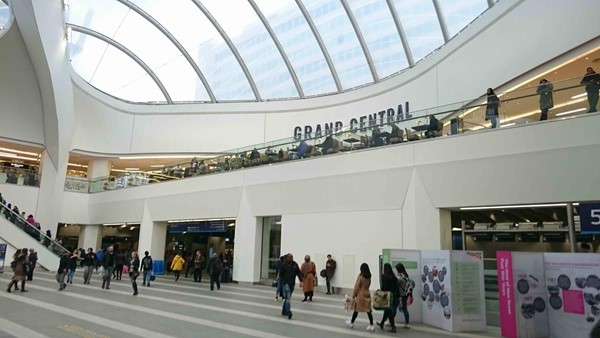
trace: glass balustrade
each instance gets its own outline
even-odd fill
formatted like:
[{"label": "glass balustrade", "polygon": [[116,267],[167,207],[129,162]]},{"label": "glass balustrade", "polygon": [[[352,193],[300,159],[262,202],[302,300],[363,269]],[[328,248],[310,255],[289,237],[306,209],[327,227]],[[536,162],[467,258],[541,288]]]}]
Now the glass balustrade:
[{"label": "glass balustrade", "polygon": [[40,178],[40,174],[38,170],[32,169],[17,168],[13,167],[4,166],[0,166],[0,183],[14,184],[19,185],[35,186],[39,186]]},{"label": "glass balustrade", "polygon": [[[382,118],[377,114],[373,114],[368,121],[321,133],[314,133],[224,151],[221,156],[175,162],[160,168],[154,168],[144,171],[127,173],[123,175],[106,177],[89,181],[81,178],[68,177],[65,183],[65,190],[86,193],[93,193],[132,187],[253,167],[278,163],[305,158],[325,156],[333,154],[427,139],[437,138],[455,134],[462,134],[490,128],[491,124],[486,118],[487,95],[478,98],[411,112],[409,117],[406,113],[401,120],[398,115]],[[500,128],[529,123],[540,120],[540,97],[537,82],[519,85],[524,88],[497,94],[499,100],[498,111],[500,118]],[[587,99],[584,86],[580,84],[581,78],[552,82],[553,107],[549,114],[549,119],[553,120],[569,118],[587,113]]]},{"label": "glass balustrade", "polygon": [[55,254],[60,256],[62,252],[69,252],[61,245],[60,241],[56,241],[45,234],[39,226],[39,223],[32,224],[25,218],[18,214],[18,209],[12,210],[9,206],[10,204],[5,200],[6,204],[0,202],[0,217],[4,217],[13,224],[39,242],[49,250]]}]

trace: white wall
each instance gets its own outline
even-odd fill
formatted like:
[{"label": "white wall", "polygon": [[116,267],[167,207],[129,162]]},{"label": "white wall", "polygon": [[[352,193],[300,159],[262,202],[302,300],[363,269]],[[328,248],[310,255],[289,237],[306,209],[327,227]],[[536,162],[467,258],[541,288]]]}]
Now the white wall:
[{"label": "white wall", "polygon": [[[58,256],[53,253],[40,243],[22,230],[7,220],[3,217],[0,217],[0,240],[4,241],[14,248],[32,248],[38,252],[38,264],[48,270],[56,270],[58,267],[59,260]],[[7,263],[10,263],[12,255],[15,251],[11,249],[10,256],[8,256],[9,252],[7,252]],[[7,267],[10,271],[10,266]],[[7,265],[5,264],[5,270]]]},{"label": "white wall", "polygon": [[[0,192],[3,198],[7,200],[7,204],[11,203],[13,207],[18,206],[21,212],[25,211],[27,215],[31,214],[35,214],[36,207],[39,190],[39,188],[30,186],[25,186],[10,184],[0,184]],[[43,223],[41,227],[44,227]]]},{"label": "white wall", "polygon": [[445,208],[526,203],[591,201],[599,199],[600,179],[597,169],[600,154],[600,114],[589,114],[578,118],[558,120],[407,143],[247,169],[90,195],[90,224],[142,220],[140,246],[150,247],[155,235],[164,239],[164,228],[155,228],[156,224],[173,219],[236,217],[236,259],[234,272],[236,280],[250,282],[259,280],[261,227],[258,221],[261,217],[282,215],[282,252],[292,251],[300,259],[306,253],[319,258],[329,252],[337,256],[341,274],[335,285],[349,287],[348,281],[354,278],[354,269],[364,261],[374,265],[381,248],[434,249],[447,248],[450,244],[450,217]]},{"label": "white wall", "polygon": [[[374,113],[410,101],[412,111],[468,100],[483,95],[487,87],[502,86],[506,89],[520,81],[518,77],[551,60],[555,62],[565,61],[574,56],[569,54],[570,50],[595,39],[593,46],[599,45],[600,25],[580,25],[581,22],[596,22],[600,6],[600,2],[593,0],[579,0],[576,6],[564,0],[547,0],[542,6],[539,1],[504,0],[499,2],[437,52],[411,69],[381,83],[346,93],[304,100],[252,103],[233,103],[149,106],[128,104],[111,98],[93,89],[78,78],[74,78],[76,107],[78,119],[74,148],[111,153],[138,152],[217,152],[261,142],[291,137],[295,126],[314,125],[337,121],[348,125],[350,118]],[[214,128],[215,124],[224,128]]]}]

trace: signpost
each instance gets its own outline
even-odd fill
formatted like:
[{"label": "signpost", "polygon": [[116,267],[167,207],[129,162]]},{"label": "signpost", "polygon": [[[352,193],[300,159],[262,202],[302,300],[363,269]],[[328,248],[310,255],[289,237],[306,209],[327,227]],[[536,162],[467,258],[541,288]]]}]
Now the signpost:
[{"label": "signpost", "polygon": [[581,229],[581,234],[600,234],[600,203],[579,203],[579,210]]}]

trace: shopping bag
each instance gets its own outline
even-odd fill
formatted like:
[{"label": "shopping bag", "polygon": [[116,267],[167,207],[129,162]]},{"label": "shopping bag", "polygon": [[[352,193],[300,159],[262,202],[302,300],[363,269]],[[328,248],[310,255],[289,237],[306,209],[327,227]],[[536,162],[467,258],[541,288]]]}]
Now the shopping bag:
[{"label": "shopping bag", "polygon": [[152,272],[150,276],[150,281],[155,281],[156,278],[153,272]]},{"label": "shopping bag", "polygon": [[392,306],[392,292],[388,291],[377,290],[374,294],[373,301],[373,308],[376,310],[390,310]]},{"label": "shopping bag", "polygon": [[100,266],[97,272],[98,274],[98,276],[103,277],[104,273],[104,268],[101,266]]}]

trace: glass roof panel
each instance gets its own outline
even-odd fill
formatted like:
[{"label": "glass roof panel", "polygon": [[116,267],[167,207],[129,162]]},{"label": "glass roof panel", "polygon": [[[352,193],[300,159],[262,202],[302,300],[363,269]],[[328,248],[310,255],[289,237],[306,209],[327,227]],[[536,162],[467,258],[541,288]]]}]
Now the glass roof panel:
[{"label": "glass roof panel", "polygon": [[[108,47],[108,43],[101,40],[85,34],[73,31],[71,41],[68,46],[70,55],[71,65],[81,78],[91,83],[98,66]],[[108,92],[104,88],[103,91]]]},{"label": "glass roof panel", "polygon": [[115,33],[129,11],[129,8],[120,4],[115,1],[97,0],[69,0],[69,6],[65,16],[66,22],[76,25],[85,27],[99,32],[109,37],[113,37]]},{"label": "glass roof panel", "polygon": [[335,83],[324,56],[306,20],[297,6],[294,0],[255,0],[258,6],[267,18],[271,26],[275,32],[297,74],[300,83],[306,96],[311,96],[320,94],[337,92]]},{"label": "glass roof panel", "polygon": [[[136,102],[159,101],[166,102],[166,99],[155,82],[150,79],[152,86],[146,84],[141,80],[145,77],[149,77],[143,68],[138,65],[134,60],[114,47],[109,45],[99,64],[90,82],[91,85],[108,94],[127,100]],[[135,88],[141,84],[137,90],[140,93],[131,93],[134,91],[124,91],[124,87]],[[95,39],[94,37],[88,36],[88,39]],[[127,96],[122,95],[127,92]]]},{"label": "glass roof panel", "polygon": [[[255,12],[247,0],[229,0],[225,2],[221,0],[204,0],[202,2],[216,19],[237,48],[251,74],[253,79],[259,90],[262,99],[269,99],[286,97],[290,98],[299,96],[287,67],[273,40]],[[231,8],[236,8],[235,15],[232,15]]]},{"label": "glass roof panel", "polygon": [[488,8],[487,0],[438,0],[446,21],[449,36],[452,37],[465,27]]},{"label": "glass roof panel", "polygon": [[10,9],[7,4],[3,3],[5,2],[0,1],[0,35],[7,27],[7,25],[10,20],[11,16],[11,12]]},{"label": "glass roof panel", "polygon": [[166,99],[152,78],[147,74],[137,80],[120,88],[114,92],[114,95],[125,100],[135,102],[162,103],[166,103]]},{"label": "glass roof panel", "polygon": [[338,76],[344,89],[355,87],[373,82],[373,77],[370,71],[366,58],[354,29],[347,14],[339,0],[313,0],[304,2],[307,9],[320,34],[333,62]]},{"label": "glass roof panel", "polygon": [[394,0],[395,7],[406,35],[414,60],[417,61],[423,58],[436,49],[444,44],[443,36],[433,2],[429,1],[415,0]]},{"label": "glass roof panel", "polygon": [[[200,79],[190,66],[189,62],[181,55],[168,63],[154,70],[155,73],[167,89],[173,101],[212,101]],[[177,90],[170,90],[173,88],[177,88]]]},{"label": "glass roof panel", "polygon": [[388,6],[385,1],[375,0],[347,0],[355,17],[361,28],[362,33],[369,49],[374,63],[380,78],[386,77],[403,69],[409,66],[400,38]]}]

